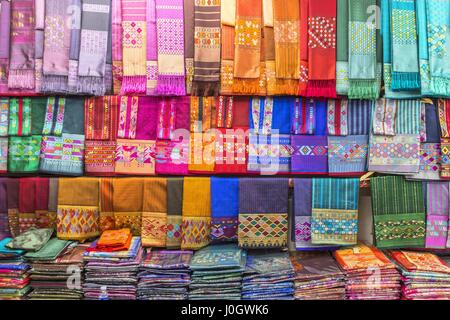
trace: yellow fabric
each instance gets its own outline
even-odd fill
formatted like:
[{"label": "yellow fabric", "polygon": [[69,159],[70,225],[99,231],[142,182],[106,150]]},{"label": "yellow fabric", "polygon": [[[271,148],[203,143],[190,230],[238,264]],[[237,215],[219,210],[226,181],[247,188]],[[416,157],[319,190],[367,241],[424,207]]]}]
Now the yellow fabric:
[{"label": "yellow fabric", "polygon": [[82,177],[78,178],[59,178],[58,197],[58,205],[90,206],[99,206],[99,178],[91,178]]},{"label": "yellow fabric", "polygon": [[236,6],[236,0],[221,0],[221,23],[225,25],[231,26],[235,26]]},{"label": "yellow fabric", "polygon": [[210,217],[211,213],[210,206],[210,178],[206,177],[185,177],[183,187],[183,217]]},{"label": "yellow fabric", "polygon": [[144,178],[116,178],[113,182],[113,186],[114,190],[113,195],[113,204],[114,212],[142,212],[143,200],[143,196]]}]

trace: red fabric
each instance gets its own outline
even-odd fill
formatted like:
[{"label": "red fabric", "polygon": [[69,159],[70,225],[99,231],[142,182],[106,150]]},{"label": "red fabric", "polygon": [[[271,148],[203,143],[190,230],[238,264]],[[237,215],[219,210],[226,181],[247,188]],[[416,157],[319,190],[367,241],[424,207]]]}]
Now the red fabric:
[{"label": "red fabric", "polygon": [[[308,16],[309,0],[300,0],[300,21],[299,19],[300,25],[299,29],[300,43],[300,62],[301,68],[299,86],[299,90],[298,94],[302,96],[306,95],[306,91],[308,80]],[[303,73],[306,76],[302,77]]]},{"label": "red fabric", "polygon": [[250,98],[248,97],[234,97],[233,106],[233,123],[232,127],[235,128],[248,128],[249,126],[249,108]]},{"label": "red fabric", "polygon": [[309,79],[306,92],[307,97],[317,97],[336,98],[336,0],[309,0],[308,34],[309,34],[308,49]]},{"label": "red fabric", "polygon": [[36,209],[35,206],[36,183],[36,178],[19,178],[19,212],[24,213],[34,213]]},{"label": "red fabric", "polygon": [[35,183],[36,192],[35,195],[35,209],[38,210],[48,210],[49,192],[49,178],[36,178]]},{"label": "red fabric", "polygon": [[[218,174],[242,174],[247,173],[248,152],[247,152],[249,140],[248,137],[248,130],[245,128],[240,128],[226,129],[222,128],[216,130],[221,133],[216,138],[216,150],[215,155],[216,159],[215,163],[214,172]],[[225,147],[225,143],[229,143],[227,148]],[[240,138],[238,141],[237,137],[238,133]],[[224,136],[228,134],[228,139]],[[239,162],[236,158],[240,158]],[[243,141],[245,145],[242,144]]]}]

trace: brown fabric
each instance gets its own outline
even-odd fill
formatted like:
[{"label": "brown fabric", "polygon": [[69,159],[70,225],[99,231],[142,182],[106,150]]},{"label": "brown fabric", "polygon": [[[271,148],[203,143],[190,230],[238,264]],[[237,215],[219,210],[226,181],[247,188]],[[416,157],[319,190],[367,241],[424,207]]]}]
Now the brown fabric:
[{"label": "brown fabric", "polygon": [[80,178],[59,178],[58,193],[58,205],[90,206],[99,206],[99,178],[88,178],[82,177]]},{"label": "brown fabric", "polygon": [[143,194],[144,178],[116,178],[113,182],[113,187],[114,191],[113,196],[113,206],[114,212],[142,212],[143,204]]},{"label": "brown fabric", "polygon": [[150,178],[144,180],[143,203],[143,211],[148,212],[158,212],[167,213],[167,178]]}]

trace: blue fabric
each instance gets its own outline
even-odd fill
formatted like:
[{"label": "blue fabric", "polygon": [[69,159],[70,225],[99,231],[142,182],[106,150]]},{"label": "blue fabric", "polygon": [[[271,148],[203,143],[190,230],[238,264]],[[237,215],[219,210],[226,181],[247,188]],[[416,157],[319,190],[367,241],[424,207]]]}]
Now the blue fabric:
[{"label": "blue fabric", "polygon": [[432,104],[426,104],[426,138],[426,142],[429,143],[440,143],[440,125],[438,116],[436,108],[436,106]]},{"label": "blue fabric", "polygon": [[227,217],[238,216],[239,212],[239,178],[233,178],[211,177],[210,181],[211,203],[211,212],[214,217]]},{"label": "blue fabric", "polygon": [[295,98],[291,97],[274,97],[274,103],[272,121],[272,129],[279,130],[278,134],[290,134],[291,112],[291,106],[295,104]]},{"label": "blue fabric", "polygon": [[315,103],[316,108],[316,112],[315,116],[316,118],[315,131],[315,135],[318,136],[326,136],[327,134],[327,101],[325,100],[316,100]]}]

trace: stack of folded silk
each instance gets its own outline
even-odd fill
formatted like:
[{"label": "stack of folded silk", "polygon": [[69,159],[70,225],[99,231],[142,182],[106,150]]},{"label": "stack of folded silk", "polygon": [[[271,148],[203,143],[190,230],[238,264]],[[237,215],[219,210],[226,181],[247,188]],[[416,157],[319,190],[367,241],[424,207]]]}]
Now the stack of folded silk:
[{"label": "stack of folded silk", "polygon": [[358,245],[347,249],[343,249],[335,251],[335,257],[338,263],[343,270],[346,276],[346,296],[348,300],[396,300],[400,299],[400,275],[397,270],[395,265],[378,249],[364,245]]},{"label": "stack of folded silk", "polygon": [[7,248],[6,244],[13,240],[10,238],[5,238],[0,241],[0,300],[12,299],[18,300],[23,299],[30,290],[32,288],[28,285],[30,281],[28,272],[29,266],[23,258],[24,250],[16,250]]},{"label": "stack of folded silk", "polygon": [[140,267],[138,289],[138,300],[187,300],[188,296],[188,289],[191,279],[189,266],[193,255],[193,251],[171,251],[167,250],[151,251],[151,249],[147,249],[147,254]]},{"label": "stack of folded silk", "polygon": [[[138,277],[137,275],[143,254],[140,237],[132,237],[131,242],[128,249],[117,251],[112,251],[111,248],[101,249],[97,249],[97,242],[92,243],[84,254],[85,268],[85,280],[83,288],[85,299],[96,300],[136,300]],[[116,249],[121,246],[115,246]]]},{"label": "stack of folded silk", "polygon": [[422,300],[450,300],[450,269],[449,265],[434,254],[428,253],[401,251],[393,251],[391,256],[401,269],[402,275],[402,295],[404,299],[413,300],[413,299]]},{"label": "stack of folded silk", "polygon": [[295,276],[294,285],[295,291],[294,298],[298,300],[345,300],[345,277],[336,262],[328,252],[295,252],[291,257],[291,261],[295,271]]},{"label": "stack of folded silk", "polygon": [[243,281],[242,294],[242,298],[246,300],[263,300],[267,299],[288,300],[292,300],[294,292],[294,270],[287,252],[273,252],[272,251],[256,251],[248,253],[246,268]]},{"label": "stack of folded silk", "polygon": [[192,280],[189,289],[189,300],[211,300],[215,299],[226,300],[239,300],[241,297],[241,292],[242,278],[246,263],[246,252],[234,244],[226,244],[222,245],[212,245],[195,252],[191,262]]},{"label": "stack of folded silk", "polygon": [[60,240],[53,237],[40,251],[33,253],[27,253],[25,256],[31,263],[32,268],[30,272],[32,291],[29,296],[30,299],[38,300],[81,300],[83,297],[82,283],[83,259],[83,254],[88,245],[79,245],[75,242]]}]

